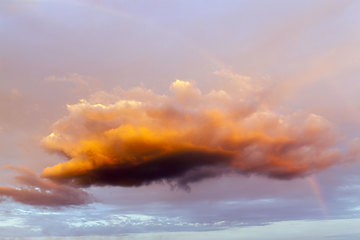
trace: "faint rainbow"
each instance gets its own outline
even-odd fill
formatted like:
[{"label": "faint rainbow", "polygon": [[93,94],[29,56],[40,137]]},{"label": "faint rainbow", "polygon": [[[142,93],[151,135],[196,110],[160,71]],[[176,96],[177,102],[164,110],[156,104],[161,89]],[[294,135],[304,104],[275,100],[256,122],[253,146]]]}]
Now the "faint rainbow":
[{"label": "faint rainbow", "polygon": [[307,179],[310,184],[310,185],[312,189],[313,193],[315,196],[322,211],[325,217],[327,217],[329,216],[329,212],[325,201],[323,195],[322,191],[319,184],[314,175],[311,176],[307,178]]}]

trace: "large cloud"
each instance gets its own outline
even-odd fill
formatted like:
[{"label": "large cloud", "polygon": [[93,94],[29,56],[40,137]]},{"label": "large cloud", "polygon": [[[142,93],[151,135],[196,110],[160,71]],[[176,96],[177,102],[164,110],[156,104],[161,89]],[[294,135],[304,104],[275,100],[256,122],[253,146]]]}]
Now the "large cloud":
[{"label": "large cloud", "polygon": [[100,94],[91,101],[81,100],[79,104],[68,105],[69,114],[54,124],[52,133],[43,140],[45,148],[50,151],[60,153],[69,160],[43,170],[42,176],[60,182],[71,182],[80,186],[103,185],[137,186],[158,181],[165,181],[185,187],[189,183],[231,172],[246,174],[253,174],[280,179],[288,179],[305,176],[326,168],[341,161],[343,154],[336,146],[336,139],[330,123],[322,117],[315,114],[299,112],[283,113],[266,104],[266,93],[264,85],[249,78],[224,71],[217,74],[233,79],[232,83],[220,90],[213,90],[205,94],[189,82],[177,80],[170,85],[170,96],[156,94],[144,88],[137,88],[126,91],[122,90],[118,100],[110,104],[107,100],[118,98],[105,93]]}]

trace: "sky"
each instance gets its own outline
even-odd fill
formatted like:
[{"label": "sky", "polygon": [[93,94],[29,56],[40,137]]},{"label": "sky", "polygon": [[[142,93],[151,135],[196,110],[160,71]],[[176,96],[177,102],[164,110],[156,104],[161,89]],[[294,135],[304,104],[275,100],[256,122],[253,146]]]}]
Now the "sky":
[{"label": "sky", "polygon": [[360,86],[360,31],[360,2],[353,0],[306,0],[302,1],[266,0],[187,1],[143,0],[0,0],[0,239],[244,239],[248,240],[275,239],[359,239],[360,195],[360,104],[358,90]]}]

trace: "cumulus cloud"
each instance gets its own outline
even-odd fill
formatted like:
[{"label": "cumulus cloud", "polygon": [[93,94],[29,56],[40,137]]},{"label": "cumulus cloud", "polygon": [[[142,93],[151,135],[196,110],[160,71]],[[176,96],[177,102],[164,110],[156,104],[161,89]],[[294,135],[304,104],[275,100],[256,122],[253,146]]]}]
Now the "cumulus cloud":
[{"label": "cumulus cloud", "polygon": [[[49,151],[63,155],[68,160],[42,170],[42,176],[58,182],[69,182],[79,186],[102,185],[137,186],[159,181],[166,181],[179,186],[187,187],[189,183],[228,173],[253,174],[279,179],[289,179],[306,176],[340,162],[344,153],[336,147],[336,138],[330,122],[317,114],[300,112],[286,112],[282,113],[266,104],[267,88],[264,83],[225,70],[216,73],[232,81],[222,88],[204,93],[191,82],[177,80],[170,85],[170,95],[159,95],[148,89],[140,88],[121,90],[119,96],[103,93],[90,100],[81,100],[79,103],[67,106],[69,114],[56,122],[53,126],[52,133],[43,140],[44,147]],[[114,103],[108,103],[108,99],[118,98]]]},{"label": "cumulus cloud", "polygon": [[79,205],[91,202],[91,197],[84,191],[80,189],[67,185],[63,185],[57,184],[49,180],[40,178],[34,173],[26,168],[20,167],[8,166],[7,168],[13,169],[21,173],[16,178],[16,183],[20,185],[19,187],[0,186],[0,198],[9,197],[18,202],[26,204],[42,206],[56,206],[75,205]]}]

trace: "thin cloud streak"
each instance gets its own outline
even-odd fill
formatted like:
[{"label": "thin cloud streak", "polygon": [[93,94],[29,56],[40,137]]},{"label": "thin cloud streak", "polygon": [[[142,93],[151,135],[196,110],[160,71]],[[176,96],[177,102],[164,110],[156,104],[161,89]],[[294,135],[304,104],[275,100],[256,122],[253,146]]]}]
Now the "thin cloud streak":
[{"label": "thin cloud streak", "polygon": [[55,207],[60,206],[77,205],[81,205],[86,203],[90,203],[92,199],[89,194],[82,190],[77,188],[72,187],[68,185],[60,185],[53,182],[49,180],[39,178],[36,174],[29,170],[23,167],[8,166],[5,168],[13,169],[21,174],[15,177],[16,183],[20,185],[20,187],[16,187],[0,186],[0,197],[7,197],[11,198],[15,201],[20,203],[38,206],[48,206]]}]

